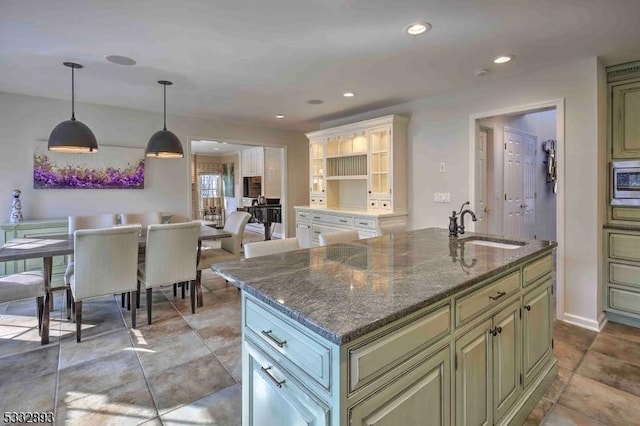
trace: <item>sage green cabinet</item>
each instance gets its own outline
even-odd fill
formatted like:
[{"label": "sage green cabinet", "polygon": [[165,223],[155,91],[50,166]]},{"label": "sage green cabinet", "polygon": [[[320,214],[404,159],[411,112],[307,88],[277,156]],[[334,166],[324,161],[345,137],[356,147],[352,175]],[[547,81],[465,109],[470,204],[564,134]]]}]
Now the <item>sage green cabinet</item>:
[{"label": "sage green cabinet", "polygon": [[640,80],[628,83],[612,86],[611,101],[612,105],[611,118],[611,139],[612,159],[636,158],[640,157],[640,120],[637,119],[640,117]]},{"label": "sage green cabinet", "polygon": [[501,419],[517,400],[521,391],[520,381],[521,365],[520,304],[519,299],[498,312],[494,317],[479,324],[456,341],[456,357],[457,361],[456,376],[456,424],[468,426],[491,425]]},{"label": "sage green cabinet", "polygon": [[316,398],[289,374],[250,342],[244,341],[243,368],[247,372],[243,379],[244,397],[248,397],[248,403],[252,410],[247,410],[247,404],[243,404],[243,424],[280,425],[329,425],[330,408]]},{"label": "sage green cabinet", "polygon": [[625,229],[610,228],[605,230],[606,250],[605,268],[607,275],[606,285],[607,315],[608,320],[623,323],[640,328],[640,230],[636,231]]},{"label": "sage green cabinet", "polygon": [[443,426],[451,424],[450,415],[451,402],[450,351],[448,346],[405,373],[397,380],[384,387],[350,409],[349,422],[350,426],[388,426],[421,424],[432,426]]},{"label": "sage green cabinet", "polygon": [[553,331],[552,316],[552,309],[551,276],[548,277],[532,291],[526,294],[523,298],[522,320],[523,340],[523,365],[524,387],[526,388],[538,374],[546,364],[547,360],[552,356],[552,335]]},{"label": "sage green cabinet", "polygon": [[[65,219],[56,219],[52,220],[29,220],[16,223],[4,223],[0,225],[0,246],[10,240],[18,238],[23,238],[40,237],[46,235],[66,235],[68,232],[68,221]],[[44,261],[40,258],[34,258],[0,263],[0,275],[10,274],[24,271],[42,269]],[[54,287],[65,286],[64,275],[67,263],[66,256],[54,256],[53,260],[51,285]]]}]

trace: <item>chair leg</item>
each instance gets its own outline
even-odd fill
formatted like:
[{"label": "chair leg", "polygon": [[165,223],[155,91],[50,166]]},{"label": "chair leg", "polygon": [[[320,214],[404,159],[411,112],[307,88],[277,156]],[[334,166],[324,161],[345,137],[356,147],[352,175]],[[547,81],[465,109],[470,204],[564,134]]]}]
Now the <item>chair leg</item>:
[{"label": "chair leg", "polygon": [[194,281],[191,285],[191,286],[196,288],[196,295],[197,295],[196,299],[197,303],[197,307],[203,307],[203,301],[202,286],[200,281]]},{"label": "chair leg", "polygon": [[152,290],[153,289],[150,288],[146,289],[147,312],[148,322],[149,326],[151,324],[152,306]]},{"label": "chair leg", "polygon": [[190,287],[191,303],[191,308],[192,314],[195,314],[196,300],[196,287],[195,285],[191,285]]},{"label": "chair leg", "polygon": [[183,300],[185,297],[186,283],[184,282],[182,282],[180,283],[181,287],[181,296]]},{"label": "chair leg", "polygon": [[65,294],[66,292],[66,302],[67,318],[69,321],[72,317],[72,293],[70,288],[67,288]]},{"label": "chair leg", "polygon": [[42,320],[44,305],[43,307],[44,300],[44,296],[38,296],[36,299],[37,312],[38,322],[38,327],[39,335],[41,335],[42,331]]},{"label": "chair leg", "polygon": [[50,310],[50,294],[48,290],[44,298],[43,305],[42,323],[41,332],[41,344],[44,345],[49,343],[49,332]]},{"label": "chair leg", "polygon": [[74,307],[76,326],[76,339],[78,343],[81,341],[81,332],[82,310],[82,301],[77,301],[79,302],[74,301]]},{"label": "chair leg", "polygon": [[174,283],[173,286],[173,296],[174,298],[177,297],[177,283]]},{"label": "chair leg", "polygon": [[[131,310],[131,295],[130,293],[126,293],[126,298],[127,310]],[[123,295],[125,295],[124,292]]]},{"label": "chair leg", "polygon": [[[136,308],[132,308],[134,309],[131,309],[131,314],[132,328],[135,329],[136,327],[136,313],[137,309]],[[131,291],[128,295],[130,299],[136,297],[137,293],[137,291]]]},{"label": "chair leg", "polygon": [[125,293],[122,293],[121,296],[121,307],[124,308],[125,306]]}]

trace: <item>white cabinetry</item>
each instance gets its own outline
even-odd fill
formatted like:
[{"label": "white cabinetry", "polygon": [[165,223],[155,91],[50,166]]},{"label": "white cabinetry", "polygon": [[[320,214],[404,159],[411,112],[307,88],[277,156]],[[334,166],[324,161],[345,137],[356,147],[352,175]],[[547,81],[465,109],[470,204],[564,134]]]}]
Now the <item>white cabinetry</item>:
[{"label": "white cabinetry", "polygon": [[264,170],[264,148],[260,147],[253,148],[242,150],[241,156],[242,176],[263,176]]},{"label": "white cabinetry", "polygon": [[335,209],[363,209],[386,212],[405,211],[407,207],[406,146],[406,127],[408,118],[391,115],[378,118],[318,131],[306,134],[310,142],[310,197],[311,205]]}]

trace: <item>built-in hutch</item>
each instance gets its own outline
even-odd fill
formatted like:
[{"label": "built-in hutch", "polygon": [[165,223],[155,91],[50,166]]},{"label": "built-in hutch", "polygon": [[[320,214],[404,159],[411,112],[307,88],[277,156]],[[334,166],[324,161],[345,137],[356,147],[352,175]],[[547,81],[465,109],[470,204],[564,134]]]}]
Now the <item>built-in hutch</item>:
[{"label": "built-in hutch", "polygon": [[361,237],[376,235],[383,223],[406,223],[407,205],[406,138],[407,118],[391,115],[318,131],[306,134],[309,140],[309,194],[310,206],[296,207],[297,231],[301,237],[301,244],[316,244],[319,233],[342,229],[357,229]]},{"label": "built-in hutch", "polygon": [[[613,171],[609,175],[609,189],[607,200],[608,222],[604,228],[605,256],[604,260],[605,272],[605,283],[604,288],[608,320],[640,327],[640,206],[626,206],[612,205],[608,202],[613,196]],[[612,162],[619,160],[631,160],[640,161],[640,91],[640,61],[607,68],[609,96],[608,131],[608,157],[610,169]]]}]

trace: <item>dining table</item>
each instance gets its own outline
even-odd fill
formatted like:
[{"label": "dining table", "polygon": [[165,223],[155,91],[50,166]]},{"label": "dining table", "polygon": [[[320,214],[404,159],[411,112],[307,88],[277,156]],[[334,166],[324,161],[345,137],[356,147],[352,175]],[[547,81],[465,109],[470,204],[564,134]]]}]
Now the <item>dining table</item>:
[{"label": "dining table", "polygon": [[[68,286],[51,287],[51,279],[54,256],[74,255],[74,234],[61,234],[48,236],[44,235],[25,238],[17,238],[7,241],[0,249],[0,262],[39,258],[43,258],[43,264],[46,294],[45,303],[53,304],[52,290],[66,290]],[[202,241],[215,240],[231,237],[232,233],[201,224],[198,239],[197,261],[200,259]],[[49,340],[49,309],[46,309],[41,322],[42,344],[47,344]],[[144,252],[146,245],[146,228],[140,231],[139,244],[140,252]],[[202,306],[202,294],[198,291],[198,306]]]}]

